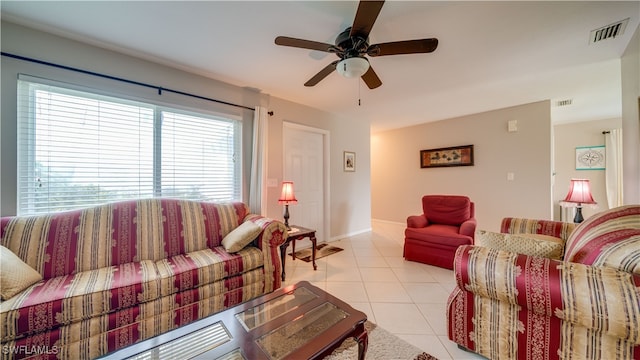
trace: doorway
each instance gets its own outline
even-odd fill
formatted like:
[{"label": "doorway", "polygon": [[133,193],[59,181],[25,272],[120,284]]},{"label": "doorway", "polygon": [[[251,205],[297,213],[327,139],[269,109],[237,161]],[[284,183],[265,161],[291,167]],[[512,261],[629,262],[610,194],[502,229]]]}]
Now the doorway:
[{"label": "doorway", "polygon": [[329,168],[328,164],[329,132],[324,130],[287,122],[283,122],[284,162],[283,181],[294,181],[294,189],[298,204],[289,206],[290,218],[290,225],[297,225],[316,230],[316,236],[319,242],[327,242],[329,232],[328,199],[328,178]]}]

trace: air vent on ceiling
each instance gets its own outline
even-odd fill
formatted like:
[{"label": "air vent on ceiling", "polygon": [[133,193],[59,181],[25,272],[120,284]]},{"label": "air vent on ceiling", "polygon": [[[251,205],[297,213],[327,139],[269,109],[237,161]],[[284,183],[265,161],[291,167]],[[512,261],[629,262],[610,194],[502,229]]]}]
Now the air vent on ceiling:
[{"label": "air vent on ceiling", "polygon": [[563,100],[560,100],[556,102],[556,105],[557,107],[568,106],[572,104],[572,99],[567,99]]},{"label": "air vent on ceiling", "polygon": [[617,22],[591,31],[590,34],[590,44],[596,43],[607,39],[614,38],[623,34],[627,25],[629,18],[622,20]]}]

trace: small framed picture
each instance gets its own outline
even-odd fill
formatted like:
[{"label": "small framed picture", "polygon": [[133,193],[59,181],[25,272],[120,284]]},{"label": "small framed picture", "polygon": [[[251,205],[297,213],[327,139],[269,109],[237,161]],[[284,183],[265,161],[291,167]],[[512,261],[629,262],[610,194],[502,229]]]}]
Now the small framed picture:
[{"label": "small framed picture", "polygon": [[576,166],[576,170],[605,170],[605,148],[604,144],[599,146],[594,146],[576,147],[575,152],[576,160],[575,158]]},{"label": "small framed picture", "polygon": [[344,156],[343,161],[344,171],[347,172],[355,172],[355,160],[356,155],[355,152],[345,151],[344,152]]}]

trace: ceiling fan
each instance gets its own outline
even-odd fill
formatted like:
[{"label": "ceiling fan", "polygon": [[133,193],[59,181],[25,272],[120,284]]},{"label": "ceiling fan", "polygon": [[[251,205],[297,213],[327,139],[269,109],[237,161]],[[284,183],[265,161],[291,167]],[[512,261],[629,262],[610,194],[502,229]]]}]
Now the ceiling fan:
[{"label": "ceiling fan", "polygon": [[304,85],[308,87],[314,86],[335,70],[345,77],[361,77],[370,89],[374,89],[382,85],[381,80],[371,66],[365,55],[372,57],[392,55],[423,53],[433,52],[437,47],[439,41],[435,38],[391,42],[369,45],[368,40],[369,34],[385,1],[368,1],[364,0],[359,3],[353,24],[337,36],[334,45],[313,41],[283,36],[276,37],[275,44],[285,46],[335,53],[340,58],[328,65],[306,82]]}]

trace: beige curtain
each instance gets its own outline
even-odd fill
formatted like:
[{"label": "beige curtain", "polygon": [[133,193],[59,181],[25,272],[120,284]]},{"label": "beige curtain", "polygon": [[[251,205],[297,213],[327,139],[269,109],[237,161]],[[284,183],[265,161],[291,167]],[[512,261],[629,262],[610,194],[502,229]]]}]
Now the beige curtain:
[{"label": "beige curtain", "polygon": [[249,196],[249,207],[252,213],[266,215],[266,197],[267,193],[266,188],[267,163],[268,119],[268,109],[259,106],[255,108],[253,126],[253,141]]},{"label": "beige curtain", "polygon": [[605,147],[606,151],[605,155],[606,159],[606,166],[605,175],[607,199],[609,208],[614,208],[623,205],[623,176],[622,172],[623,168],[622,155],[622,129],[614,129],[604,133],[605,137]]}]

